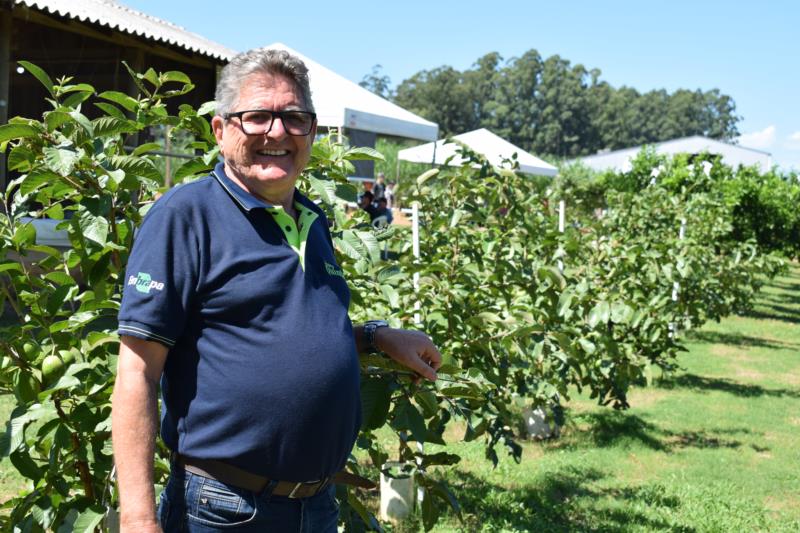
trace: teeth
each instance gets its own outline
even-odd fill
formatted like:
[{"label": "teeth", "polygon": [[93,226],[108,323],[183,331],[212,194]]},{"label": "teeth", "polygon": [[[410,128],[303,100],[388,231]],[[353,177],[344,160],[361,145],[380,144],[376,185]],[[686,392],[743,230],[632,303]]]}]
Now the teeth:
[{"label": "teeth", "polygon": [[256,152],[261,155],[274,156],[280,156],[287,155],[289,152],[286,150],[260,150]]}]

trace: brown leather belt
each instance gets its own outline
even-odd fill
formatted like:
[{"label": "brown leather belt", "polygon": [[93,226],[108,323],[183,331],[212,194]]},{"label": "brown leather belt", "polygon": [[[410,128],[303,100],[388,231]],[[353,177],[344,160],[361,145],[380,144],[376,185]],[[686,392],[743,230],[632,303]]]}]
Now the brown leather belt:
[{"label": "brown leather belt", "polygon": [[[263,491],[272,480],[266,477],[251,473],[224,462],[215,460],[190,458],[176,453],[174,459],[177,465],[189,472],[216,480],[229,485],[257,493]],[[340,471],[329,478],[321,480],[308,482],[297,482],[277,481],[271,494],[295,499],[312,497],[330,484],[345,484],[367,489],[374,489],[377,484],[365,478],[345,471]]]}]

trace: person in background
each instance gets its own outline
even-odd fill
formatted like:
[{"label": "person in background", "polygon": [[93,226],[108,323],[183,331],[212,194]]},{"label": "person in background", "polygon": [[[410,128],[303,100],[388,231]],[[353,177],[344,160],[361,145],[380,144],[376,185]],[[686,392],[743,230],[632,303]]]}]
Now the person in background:
[{"label": "person in background", "polygon": [[389,182],[386,187],[384,192],[384,196],[387,200],[387,207],[390,209],[397,207],[395,199],[396,182]]},{"label": "person in background", "polygon": [[374,194],[370,191],[364,191],[361,195],[359,199],[359,207],[368,213],[371,222],[373,221],[377,215],[377,206],[374,200]]},{"label": "person in background", "polygon": [[383,173],[378,173],[376,180],[372,188],[372,192],[376,201],[384,197],[386,188],[385,181],[385,177]]},{"label": "person in background", "polygon": [[387,198],[383,197],[378,199],[376,203],[377,207],[375,211],[375,216],[372,218],[374,219],[382,216],[386,218],[387,224],[391,224],[393,220],[393,215],[391,209],[388,208],[388,203]]},{"label": "person in background", "polygon": [[[391,328],[384,320],[372,320],[354,327],[348,315],[350,293],[343,269],[338,266],[325,213],[295,187],[309,160],[317,125],[305,64],[287,51],[256,49],[238,55],[222,70],[216,94],[217,109],[211,125],[224,160],[206,177],[171,189],[152,206],[139,229],[129,259],[119,317],[120,354],[112,401],[112,436],[119,491],[121,533],[254,531],[336,533],[339,512],[333,484],[340,483],[369,486],[369,481],[344,471],[361,424],[359,353],[380,351],[424,378],[435,381],[442,355],[423,332]],[[171,452],[171,470],[156,513],[153,477],[159,382],[162,395],[161,437]]]}]

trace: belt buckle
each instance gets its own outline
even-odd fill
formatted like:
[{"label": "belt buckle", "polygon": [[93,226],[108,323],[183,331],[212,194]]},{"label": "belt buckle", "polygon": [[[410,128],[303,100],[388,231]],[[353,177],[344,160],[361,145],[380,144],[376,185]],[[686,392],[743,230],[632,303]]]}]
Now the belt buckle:
[{"label": "belt buckle", "polygon": [[294,499],[298,498],[295,494],[301,486],[308,485],[317,485],[316,489],[312,495],[305,497],[309,497],[315,495],[323,488],[328,484],[330,478],[328,477],[321,480],[306,482],[298,482],[292,490],[287,497],[290,499]]}]

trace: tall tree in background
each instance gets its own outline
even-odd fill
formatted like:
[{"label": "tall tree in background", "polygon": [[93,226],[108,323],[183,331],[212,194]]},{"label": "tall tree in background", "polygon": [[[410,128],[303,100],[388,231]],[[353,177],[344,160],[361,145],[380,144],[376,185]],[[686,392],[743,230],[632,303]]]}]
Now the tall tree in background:
[{"label": "tall tree in background", "polygon": [[359,85],[386,99],[391,99],[393,95],[391,89],[391,81],[390,77],[382,73],[382,65],[378,64],[373,66],[370,74],[365,75]]},{"label": "tall tree in background", "polygon": [[701,135],[722,140],[731,140],[738,136],[737,122],[741,119],[735,113],[735,104],[732,98],[715,89],[709,91],[680,89],[670,93],[662,89],[641,93],[630,87],[615,88],[600,78],[601,71],[570,63],[557,55],[544,59],[533,48],[521,56],[506,61],[496,52],[484,55],[469,69],[462,72],[448,66],[421,71],[399,84],[393,100],[401,106],[439,124],[442,135],[449,136],[485,127],[525,149],[538,154],[570,157],[693,135]]}]

